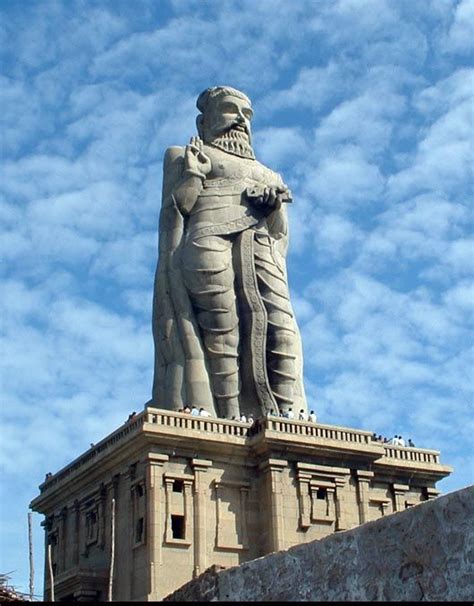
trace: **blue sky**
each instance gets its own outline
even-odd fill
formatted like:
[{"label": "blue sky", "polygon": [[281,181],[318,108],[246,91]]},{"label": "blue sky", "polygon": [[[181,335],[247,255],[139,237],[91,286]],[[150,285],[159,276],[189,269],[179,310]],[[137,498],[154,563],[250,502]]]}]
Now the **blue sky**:
[{"label": "blue sky", "polygon": [[[151,394],[153,358],[151,302],[155,266],[163,152],[170,145],[184,145],[195,132],[195,98],[205,87],[225,83],[245,90],[255,103],[254,138],[258,159],[280,171],[293,192],[289,273],[293,299],[304,342],[306,391],[321,422],[363,428],[389,436],[400,433],[420,446],[442,450],[442,461],[457,468],[453,476],[438,485],[444,493],[472,483],[472,377],[473,261],[472,216],[473,104],[472,39],[474,32],[474,2],[467,0],[261,0],[11,1],[0,1],[2,49],[1,103],[3,175],[0,184],[2,327],[2,506],[1,572],[13,571],[12,583],[28,591],[27,509],[47,471],[56,471],[124,421],[132,410],[140,410]],[[41,592],[42,531],[35,513],[37,593]]]}]

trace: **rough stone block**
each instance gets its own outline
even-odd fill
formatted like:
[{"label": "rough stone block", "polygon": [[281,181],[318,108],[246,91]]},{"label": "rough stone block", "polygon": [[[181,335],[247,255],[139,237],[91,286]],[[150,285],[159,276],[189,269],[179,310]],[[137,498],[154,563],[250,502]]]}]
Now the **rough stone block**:
[{"label": "rough stone block", "polygon": [[473,601],[474,593],[474,487],[468,487],[345,532],[334,534],[320,540],[304,544],[248,562],[240,566],[224,570],[213,567],[166,598],[165,601],[422,601]]}]

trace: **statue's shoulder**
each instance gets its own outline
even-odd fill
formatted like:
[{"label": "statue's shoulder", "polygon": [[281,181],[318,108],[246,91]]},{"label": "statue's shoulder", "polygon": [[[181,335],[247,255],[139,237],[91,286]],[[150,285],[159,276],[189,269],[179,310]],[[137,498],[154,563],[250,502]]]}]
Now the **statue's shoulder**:
[{"label": "statue's shoulder", "polygon": [[183,146],[172,146],[167,148],[165,152],[164,159],[164,165],[172,165],[178,162],[178,163],[184,159],[185,147]]},{"label": "statue's shoulder", "polygon": [[181,178],[184,167],[184,157],[185,147],[174,146],[168,148],[164,154],[163,167],[163,197],[165,198],[170,194]]}]

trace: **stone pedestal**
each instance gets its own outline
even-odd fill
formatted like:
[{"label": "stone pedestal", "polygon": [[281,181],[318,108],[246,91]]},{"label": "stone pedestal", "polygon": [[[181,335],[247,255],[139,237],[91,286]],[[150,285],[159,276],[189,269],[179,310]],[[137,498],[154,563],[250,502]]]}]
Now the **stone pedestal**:
[{"label": "stone pedestal", "polygon": [[[440,464],[437,451],[383,445],[371,440],[371,432],[271,417],[259,420],[257,425],[148,408],[115,431],[40,486],[41,493],[32,503],[31,507],[45,515],[46,546],[52,544],[56,599],[106,599],[109,579],[111,530],[111,501],[115,498],[115,559],[113,600],[157,601],[213,565],[228,567],[359,525],[377,516],[400,510],[436,496],[435,482],[451,473],[451,469]],[[45,596],[49,595],[48,580],[45,585]]]}]

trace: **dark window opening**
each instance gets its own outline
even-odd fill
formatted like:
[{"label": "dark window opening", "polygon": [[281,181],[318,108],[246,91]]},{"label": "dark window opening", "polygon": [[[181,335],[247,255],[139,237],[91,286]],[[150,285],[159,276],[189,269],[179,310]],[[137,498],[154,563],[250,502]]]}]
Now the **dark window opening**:
[{"label": "dark window opening", "polygon": [[172,535],[174,539],[185,539],[185,523],[184,516],[180,515],[171,515],[171,523]]},{"label": "dark window opening", "polygon": [[180,493],[184,492],[183,491],[183,488],[184,482],[181,480],[174,480],[173,485],[173,492]]},{"label": "dark window opening", "polygon": [[142,497],[144,494],[144,486],[141,484],[137,484],[135,490],[137,497]]},{"label": "dark window opening", "polygon": [[316,497],[318,500],[326,500],[327,494],[327,492],[325,488],[318,488],[317,492]]},{"label": "dark window opening", "polygon": [[136,524],[135,533],[135,543],[139,543],[143,541],[144,529],[144,518],[142,517],[137,520]]}]

